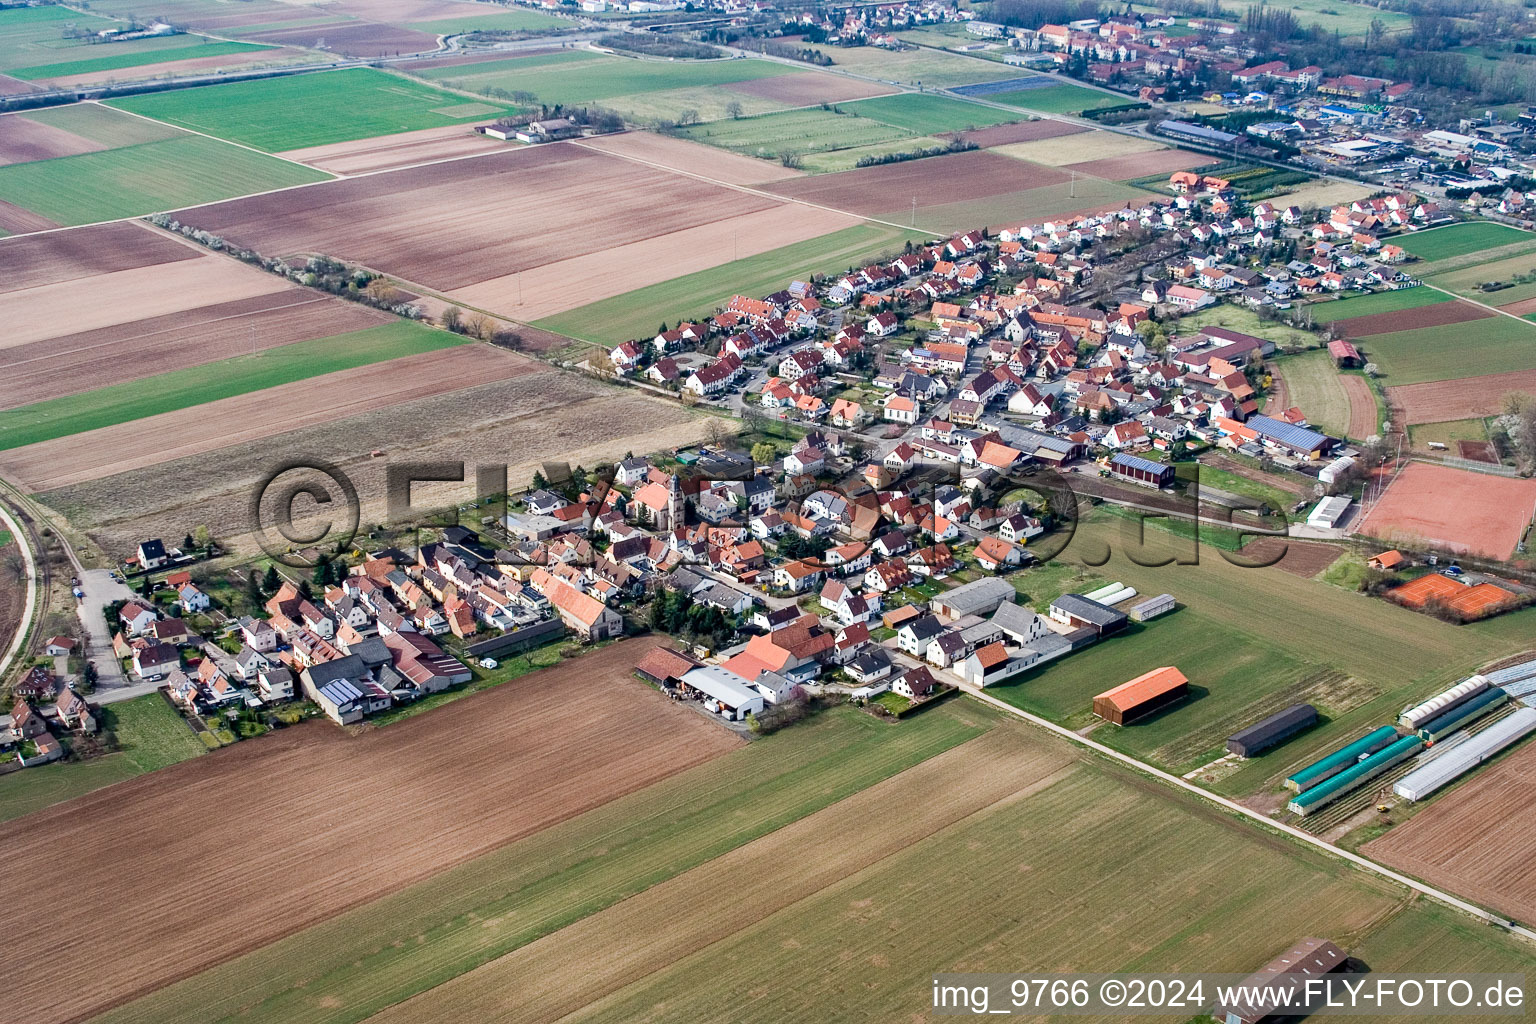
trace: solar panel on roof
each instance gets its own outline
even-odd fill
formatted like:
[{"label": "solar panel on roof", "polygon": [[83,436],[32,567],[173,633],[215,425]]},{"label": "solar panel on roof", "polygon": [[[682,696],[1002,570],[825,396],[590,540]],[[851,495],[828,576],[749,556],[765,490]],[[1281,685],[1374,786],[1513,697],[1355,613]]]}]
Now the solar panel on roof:
[{"label": "solar panel on roof", "polygon": [[1111,463],[1147,472],[1158,474],[1163,472],[1167,467],[1162,464],[1138,457],[1124,454],[1117,454],[1111,458]]},{"label": "solar panel on roof", "polygon": [[1326,436],[1317,432],[1262,415],[1255,415],[1246,420],[1246,425],[1263,435],[1285,443],[1309,450],[1317,447],[1327,440]]},{"label": "solar panel on roof", "polygon": [[321,687],[320,692],[337,705],[362,698],[362,692],[348,680],[338,680]]}]

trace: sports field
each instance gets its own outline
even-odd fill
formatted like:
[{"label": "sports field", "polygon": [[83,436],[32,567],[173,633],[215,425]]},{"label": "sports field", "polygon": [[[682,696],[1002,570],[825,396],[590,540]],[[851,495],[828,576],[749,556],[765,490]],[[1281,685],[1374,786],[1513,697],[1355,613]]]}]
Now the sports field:
[{"label": "sports field", "polygon": [[639,335],[648,335],[657,325],[710,315],[734,294],[766,294],[812,274],[840,272],[882,255],[898,255],[907,240],[920,241],[926,236],[882,225],[864,223],[812,239],[608,298],[535,322],[535,326],[574,338],[612,346]]},{"label": "sports field", "polygon": [[189,727],[157,692],[130,700],[102,706],[99,713],[100,727],[116,736],[120,751],[87,761],[54,763],[30,768],[0,778],[0,821],[6,821],[107,786],[208,752]]},{"label": "sports field", "polygon": [[1462,256],[1530,239],[1530,234],[1515,228],[1493,223],[1480,221],[1450,225],[1417,233],[1409,233],[1395,240],[1406,251],[1427,262]]},{"label": "sports field", "polygon": [[1512,559],[1536,512],[1536,482],[1526,479],[1498,477],[1438,464],[1414,461],[1406,465],[1394,477],[1381,497],[1355,525],[1354,529],[1387,542],[1506,561]]},{"label": "sports field", "polygon": [[[273,152],[461,123],[493,119],[511,108],[495,102],[479,102],[410,79],[370,68],[351,68],[311,74],[208,86],[116,99],[111,105],[191,130]],[[304,117],[292,116],[302,109]]]},{"label": "sports field", "polygon": [[292,344],[246,356],[226,359],[0,412],[0,451],[135,420],[338,371],[465,344],[465,337],[401,321],[332,337]]},{"label": "sports field", "polygon": [[842,109],[923,135],[962,131],[1004,123],[1014,120],[1007,112],[981,105],[930,94],[903,93],[897,95],[870,99],[848,104]]},{"label": "sports field", "polygon": [[1452,297],[1434,289],[1417,287],[1392,291],[1385,291],[1346,297],[1335,301],[1313,303],[1307,307],[1316,323],[1327,323],[1337,320],[1397,311],[1453,301]]},{"label": "sports field", "polygon": [[1520,320],[1504,316],[1495,316],[1455,325],[1454,329],[1431,327],[1370,336],[1359,340],[1368,359],[1380,366],[1389,386],[1510,372],[1536,367],[1536,328]]},{"label": "sports field", "polygon": [[177,133],[177,137],[101,151],[0,167],[0,198],[62,225],[79,225],[157,212],[329,179],[330,174],[206,137]]}]

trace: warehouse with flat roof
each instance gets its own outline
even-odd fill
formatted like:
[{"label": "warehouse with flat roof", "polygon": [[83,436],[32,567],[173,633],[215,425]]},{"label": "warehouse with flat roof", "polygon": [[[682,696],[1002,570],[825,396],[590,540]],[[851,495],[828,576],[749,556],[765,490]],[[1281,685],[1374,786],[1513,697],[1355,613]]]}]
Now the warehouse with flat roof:
[{"label": "warehouse with flat roof", "polygon": [[1183,699],[1188,693],[1188,679],[1178,668],[1165,666],[1150,671],[1094,697],[1093,710],[1095,715],[1117,725],[1124,725],[1151,714]]}]

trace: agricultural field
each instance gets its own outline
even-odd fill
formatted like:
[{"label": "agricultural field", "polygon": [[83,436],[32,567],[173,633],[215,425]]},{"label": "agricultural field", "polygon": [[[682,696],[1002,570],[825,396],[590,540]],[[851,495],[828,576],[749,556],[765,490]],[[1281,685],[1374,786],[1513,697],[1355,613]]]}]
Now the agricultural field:
[{"label": "agricultural field", "polygon": [[326,180],[326,173],[92,104],[86,104],[0,116],[0,227],[14,234],[135,216],[187,205]]},{"label": "agricultural field", "polygon": [[288,150],[276,155],[339,175],[351,175],[403,168],[431,162],[493,152],[514,145],[474,131],[471,125],[455,125],[439,128],[431,128],[359,140]]},{"label": "agricultural field", "polygon": [[8,821],[98,789],[202,755],[208,752],[184,720],[157,692],[130,700],[101,706],[101,730],[114,733],[120,750],[85,762],[60,762],[32,767],[0,778],[0,822]]},{"label": "agricultural field", "polygon": [[535,326],[577,339],[610,346],[653,331],[656,325],[710,315],[734,294],[768,294],[790,281],[815,274],[840,272],[883,255],[897,256],[906,242],[923,240],[920,234],[878,224],[860,223],[842,230],[625,293],[535,321]]},{"label": "agricultural field", "polygon": [[1399,385],[1511,372],[1536,367],[1536,328],[1519,319],[1503,316],[1494,316],[1457,325],[1453,333],[1440,327],[1429,327],[1368,336],[1358,340],[1367,358],[1379,365],[1388,385]]},{"label": "agricultural field", "polygon": [[1536,744],[1526,742],[1513,751],[1501,755],[1493,764],[1480,767],[1470,778],[1436,794],[1428,806],[1364,847],[1364,853],[1390,866],[1498,910],[1521,922],[1536,919],[1536,879],[1526,867],[1536,785]]},{"label": "agricultural field", "polygon": [[1318,336],[1310,332],[1297,329],[1278,321],[1261,321],[1255,310],[1228,304],[1221,304],[1181,316],[1177,322],[1179,334],[1190,334],[1203,327],[1217,326],[1268,339],[1280,346],[1317,347],[1320,343]]},{"label": "agricultural field", "polygon": [[1105,131],[1088,129],[1066,137],[1050,137],[998,146],[996,152],[1035,164],[1058,167],[1083,164],[1116,157],[1168,151],[1168,147],[1154,140],[1125,136]]},{"label": "agricultural field", "polygon": [[1453,452],[1457,450],[1457,441],[1487,442],[1488,436],[1486,419],[1480,418],[1467,418],[1443,421],[1414,423],[1410,418],[1409,435],[1411,447],[1417,451],[1429,451],[1428,444],[1434,442],[1445,445]]},{"label": "agricultural field", "polygon": [[462,91],[493,96],[528,93],[544,104],[595,104],[618,111],[633,122],[677,121],[687,110],[705,122],[729,117],[734,104],[747,115],[877,95],[891,91],[885,87],[758,59],[692,62],[649,61],[584,52],[579,59],[567,53],[434,67],[416,72],[422,77]]},{"label": "agricultural field", "polygon": [[[835,711],[707,762],[429,879],[133,1002],[101,1019],[101,1024],[198,1022],[238,1012],[254,1024],[263,1022],[355,1020],[370,1014],[762,837],[980,735],[994,724],[991,715],[951,703],[895,728],[848,709]],[[393,939],[431,934],[436,955],[427,960]]]},{"label": "agricultural field", "polygon": [[1347,318],[1331,321],[1349,337],[1356,338],[1431,327],[1445,327],[1496,315],[1468,302],[1451,301],[1418,306],[1394,311]]},{"label": "agricultural field", "polygon": [[1515,392],[1536,393],[1536,369],[1483,376],[1390,387],[1386,390],[1394,405],[1402,409],[1405,422],[1409,424],[1425,424],[1448,420],[1458,421],[1469,418],[1480,418],[1501,413],[1504,397]]},{"label": "agricultural field", "polygon": [[[262,350],[397,323],[393,315],[311,291],[131,221],[8,240],[0,248],[8,264],[17,268],[0,291],[0,314],[12,328],[0,345],[0,367],[9,382],[0,409],[11,409]],[[61,316],[81,292],[94,295],[98,302]],[[34,272],[52,265],[59,274]],[[81,259],[87,250],[95,259]]]},{"label": "agricultural field", "polygon": [[837,49],[832,55],[835,65],[853,73],[900,84],[905,86],[943,89],[1017,77],[1019,69],[982,59],[929,48],[893,52],[880,48],[864,46]]},{"label": "agricultural field", "polygon": [[1455,301],[1452,297],[1434,289],[1419,287],[1346,296],[1337,300],[1311,303],[1307,308],[1315,322],[1322,323],[1359,318],[1435,305]]},{"label": "agricultural field", "polygon": [[1303,209],[1327,209],[1339,204],[1352,202],[1370,195],[1373,189],[1367,185],[1345,181],[1335,181],[1318,178],[1307,178],[1301,181],[1281,187],[1271,199],[1284,199],[1284,205],[1295,205]]},{"label": "agricultural field", "polygon": [[0,412],[0,450],[8,450],[159,415],[320,376],[466,344],[465,337],[407,321],[396,321],[339,335],[308,340],[111,385]]},{"label": "agricultural field", "polygon": [[[910,131],[854,112],[854,105],[847,105],[841,114],[819,108],[778,112],[749,117],[708,122],[677,130],[680,138],[721,148],[736,154],[777,162],[783,154],[798,157],[855,149],[886,143],[902,143],[897,148],[912,149],[945,144],[939,139],[920,140]],[[855,158],[846,157],[846,169],[852,169]]]},{"label": "agricultural field", "polygon": [[716,182],[733,185],[756,185],[768,181],[800,176],[801,170],[783,167],[781,163],[731,153],[674,135],[632,130],[583,140],[584,147],[701,177]]},{"label": "agricultural field", "polygon": [[[1402,31],[1411,27],[1411,16],[1401,12],[1381,9],[1372,5],[1339,0],[1296,0],[1286,8],[1295,14],[1298,24],[1303,27],[1320,26],[1328,33],[1337,32],[1345,36],[1364,36],[1373,20],[1380,20],[1388,32]],[[1259,5],[1259,0],[1238,0],[1236,5],[1240,10]]]},{"label": "agricultural field", "polygon": [[1494,223],[1478,221],[1452,225],[1405,235],[1396,241],[1407,252],[1429,263],[1450,258],[1463,256],[1531,239],[1531,235],[1518,229]]},{"label": "agricultural field", "polygon": [[[1531,251],[1478,263],[1441,273],[1435,273],[1435,267],[1431,266],[1424,269],[1434,275],[1427,279],[1430,284],[1488,304],[1504,305],[1522,302],[1536,296],[1536,242],[1533,238]],[[1497,283],[1505,286],[1487,290],[1482,286]]]},{"label": "agricultural field", "polygon": [[1011,92],[989,93],[986,99],[1028,110],[1051,114],[1076,114],[1086,110],[1132,102],[1132,98],[1072,84],[1063,83],[1044,87],[1023,89]]},{"label": "agricultural field", "polygon": [[[465,358],[454,374],[416,375],[422,397],[368,405],[373,392],[398,386],[380,369],[374,386],[360,392],[360,409],[348,408],[333,389],[290,385],[293,402],[281,415],[224,424],[209,441],[188,434],[190,411],[164,422],[165,432],[142,436],[155,465],[118,471],[92,452],[72,455],[76,471],[112,474],[47,491],[41,499],[108,550],[131,550],[134,536],[184,533],[191,525],[204,524],[234,552],[256,552],[249,512],[250,497],[278,463],[298,452],[322,452],[354,481],[361,499],[363,522],[385,522],[388,462],[464,461],[469,465],[507,465],[511,486],[524,488],[549,460],[589,466],[623,457],[626,451],[651,452],[697,443],[719,419],[691,413],[677,404],[565,372],[522,372],[527,363],[508,354],[493,361],[467,347],[417,358],[437,367],[449,359]],[[468,483],[415,488],[417,501],[437,508],[476,499],[472,473]],[[50,474],[56,469],[44,460],[28,471]],[[8,456],[12,461],[35,454],[37,449],[20,449]],[[503,379],[481,382],[486,374],[501,367]],[[389,460],[369,457],[373,451],[385,452]],[[48,443],[67,450],[67,440]],[[210,452],[208,441],[225,445]]]},{"label": "agricultural field", "polygon": [[1091,131],[1081,126],[1061,121],[1041,119],[1035,119],[959,133],[958,137],[984,148],[991,148],[1046,139],[1058,139]]},{"label": "agricultural field", "polygon": [[902,93],[898,95],[860,101],[848,105],[845,109],[866,117],[905,129],[917,135],[934,135],[949,132],[958,132],[1000,124],[1011,120],[1006,112],[980,105],[931,94]]},{"label": "agricultural field", "polygon": [[1496,477],[1429,463],[1412,462],[1398,472],[1382,496],[1354,526],[1355,531],[1383,540],[1507,561],[1513,557],[1536,512],[1536,481]]},{"label": "agricultural field", "polygon": [[1301,408],[1314,428],[1334,436],[1347,436],[1351,418],[1350,400],[1342,382],[1342,376],[1325,350],[1315,350],[1274,360],[1271,365],[1284,382],[1288,404]]},{"label": "agricultural field", "polygon": [[[66,847],[80,879],[111,878],[113,900],[82,900],[63,908],[45,886],[12,905],[16,918],[36,925],[11,931],[7,957],[16,970],[32,970],[56,956],[56,929],[67,927],[76,948],[96,964],[88,979],[64,992],[12,993],[14,1011],[36,1021],[78,1020],[326,920],[349,909],[473,859],[739,747],[741,739],[628,677],[645,640],[621,643],[396,725],[352,736],[321,720],[305,723],[0,826],[0,851],[19,870],[40,871]],[[183,866],[210,861],[225,864],[260,862],[264,869],[224,873],[222,912],[210,913],[202,895],[207,879]],[[218,792],[243,814],[235,821],[221,821],[187,792]],[[131,959],[110,955],[126,941],[138,952]]]},{"label": "agricultural field", "polygon": [[[277,152],[421,129],[493,119],[511,109],[501,103],[476,101],[404,77],[370,68],[351,68],[304,75],[223,84],[115,99],[111,105],[149,118],[270,152]],[[310,113],[302,119],[286,115],[299,108]]]},{"label": "agricultural field", "polygon": [[[993,196],[928,205],[918,204],[915,221],[919,227],[935,233],[948,234],[978,227],[1029,222],[1047,218],[1118,210],[1128,203],[1141,204],[1149,198],[1148,193],[1128,185],[1098,179],[1081,177],[1074,181],[1063,181]],[[911,217],[911,210],[898,208],[876,215],[886,219],[901,221]]]},{"label": "agricultural field", "polygon": [[408,23],[406,27],[436,35],[449,35],[476,32],[526,32],[543,34],[571,30],[574,26],[570,21],[535,11],[518,9],[500,13],[451,17]]}]

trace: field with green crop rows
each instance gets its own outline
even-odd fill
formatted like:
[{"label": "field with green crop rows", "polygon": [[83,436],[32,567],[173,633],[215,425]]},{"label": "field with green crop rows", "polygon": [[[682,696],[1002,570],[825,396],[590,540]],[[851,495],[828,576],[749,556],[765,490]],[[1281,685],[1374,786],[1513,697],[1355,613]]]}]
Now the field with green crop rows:
[{"label": "field with green crop rows", "polygon": [[926,236],[881,225],[866,223],[605,299],[536,322],[535,326],[574,338],[610,346],[655,329],[656,324],[710,315],[734,294],[764,295],[812,274],[840,272],[881,255],[898,255],[907,240],[920,240]]},{"label": "field with green crop rows", "polygon": [[474,101],[427,84],[370,68],[353,68],[336,71],[216,85],[115,99],[112,105],[188,129],[274,152],[416,130],[486,120],[509,108],[496,104],[477,104],[474,113],[455,111]]},{"label": "field with green crop rows", "polygon": [[978,104],[930,94],[903,93],[891,96],[862,100],[842,105],[842,109],[923,135],[933,135],[1004,123],[1017,119],[1004,111]]},{"label": "field with green crop rows", "polygon": [[912,49],[894,52],[880,48],[864,46],[844,49],[832,48],[830,53],[835,65],[858,74],[913,87],[920,85],[926,88],[945,88],[1018,77],[1019,69],[986,60],[929,48]]},{"label": "field with green crop rows", "polygon": [[[206,40],[201,36],[179,35],[164,38],[168,41],[185,41],[155,49],[121,52],[117,45],[98,47],[104,52],[100,55],[9,70],[10,76],[25,79],[65,78],[105,71],[114,71],[138,68],[165,62],[228,56],[275,49],[261,44]],[[145,74],[149,75],[153,69],[146,69]]]},{"label": "field with green crop rows", "polygon": [[[1082,177],[1073,182],[1062,182],[979,199],[964,199],[917,207],[916,223],[919,228],[936,233],[949,233],[987,226],[994,228],[1105,206],[1112,206],[1128,202],[1138,203],[1150,198],[1148,193],[1130,186],[1101,179]],[[879,219],[908,222],[912,215],[910,207],[880,214]]]},{"label": "field with green crop rows", "polygon": [[986,95],[987,100],[1045,113],[1072,114],[1100,107],[1111,106],[1133,101],[1131,97],[1119,96],[1081,86],[1064,84]]},{"label": "field with green crop rows", "polygon": [[1493,317],[1457,324],[1452,329],[1432,327],[1368,336],[1359,341],[1368,359],[1380,365],[1388,386],[1486,375],[1536,367],[1536,328],[1521,320],[1505,316]]},{"label": "field with green crop rows", "polygon": [[330,373],[467,343],[465,337],[404,321],[270,349],[255,354],[226,359],[0,412],[0,451],[269,388]]},{"label": "field with green crop rows", "polygon": [[1416,233],[1407,234],[1394,240],[1401,248],[1427,262],[1462,256],[1533,238],[1530,234],[1508,226],[1481,221],[1450,225]]},{"label": "field with green crop rows", "polygon": [[1392,291],[1385,291],[1349,296],[1336,301],[1318,302],[1307,307],[1316,323],[1326,323],[1338,320],[1433,305],[1453,300],[1451,296],[1429,288],[1417,287]]},{"label": "field with green crop rows", "polygon": [[102,706],[99,716],[100,728],[115,735],[121,750],[86,762],[55,762],[0,777],[0,821],[6,821],[59,802],[206,753],[206,749],[183,720],[157,692],[130,700]]},{"label": "field with green crop rows", "polygon": [[52,159],[0,166],[0,198],[33,211],[62,225],[78,225],[163,211],[332,178],[327,173],[210,138],[179,133],[177,138]]},{"label": "field with green crop rows", "polygon": [[[871,117],[855,115],[851,104],[841,108],[846,112],[840,114],[818,108],[801,109],[705,123],[678,130],[678,136],[745,155],[770,158],[782,153],[801,155],[831,152],[889,142],[906,141],[915,146],[913,133]],[[929,140],[930,145],[943,145],[936,140]]]},{"label": "field with green crop rows", "polygon": [[[354,1021],[484,963],[752,841],[980,734],[989,727],[989,715],[969,708],[939,708],[895,727],[851,710],[835,711],[661,782],[404,890],[191,978],[101,1017],[98,1024],[188,1024],[237,1014],[246,1022],[329,1024]],[[423,956],[416,936],[430,943],[432,956]]]}]

